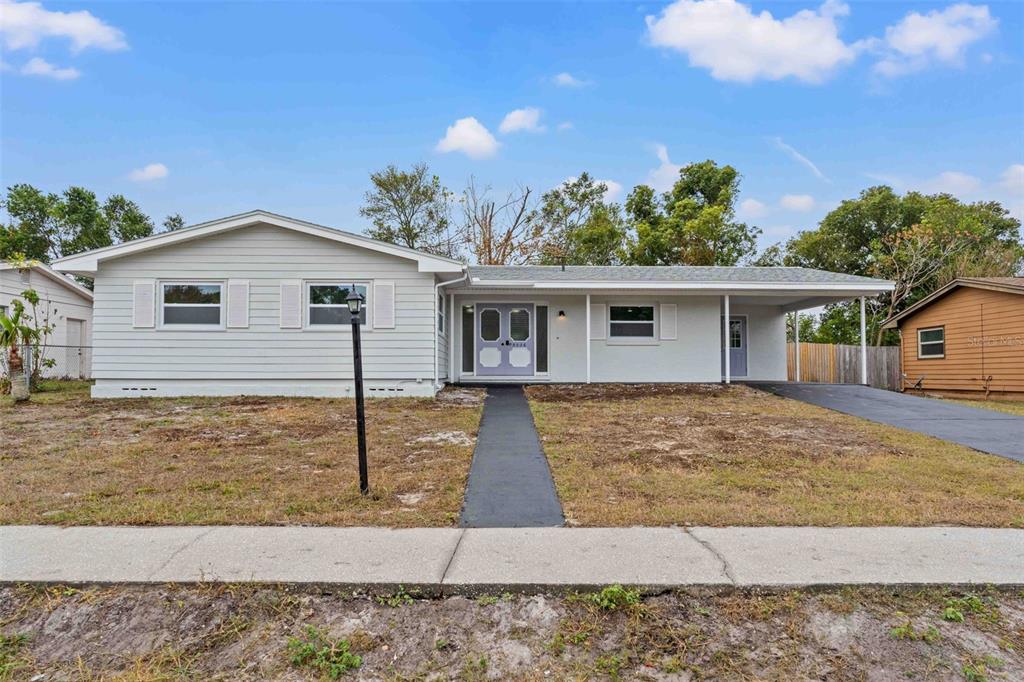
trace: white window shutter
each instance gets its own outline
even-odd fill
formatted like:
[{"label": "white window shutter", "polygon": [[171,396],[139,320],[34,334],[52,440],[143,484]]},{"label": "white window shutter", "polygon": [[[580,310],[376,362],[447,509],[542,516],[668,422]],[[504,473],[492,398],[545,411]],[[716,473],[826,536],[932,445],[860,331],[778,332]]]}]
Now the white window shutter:
[{"label": "white window shutter", "polygon": [[372,324],[375,329],[395,329],[395,282],[375,281],[373,285],[372,304]]},{"label": "white window shutter", "polygon": [[302,328],[302,282],[298,280],[282,280],[280,284],[280,328]]},{"label": "white window shutter", "polygon": [[677,340],[677,304],[660,304],[660,338],[663,340]]},{"label": "white window shutter", "polygon": [[229,280],[227,284],[227,328],[249,328],[249,280]]},{"label": "white window shutter", "polygon": [[155,280],[138,280],[133,283],[133,328],[151,328],[155,326],[155,290],[156,284]]},{"label": "white window shutter", "polygon": [[605,318],[607,309],[605,304],[596,304],[592,303],[590,306],[590,339],[595,340],[601,340],[606,338],[606,323]]}]

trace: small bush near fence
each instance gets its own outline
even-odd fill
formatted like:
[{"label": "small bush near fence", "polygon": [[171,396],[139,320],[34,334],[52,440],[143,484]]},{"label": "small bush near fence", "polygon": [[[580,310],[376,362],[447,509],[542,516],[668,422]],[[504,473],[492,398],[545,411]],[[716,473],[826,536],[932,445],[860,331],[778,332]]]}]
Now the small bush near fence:
[{"label": "small bush near fence", "polygon": [[[846,383],[857,384],[861,383],[861,346],[851,345],[809,343],[800,343],[800,381],[823,383]],[[867,351],[868,386],[890,390],[899,390],[901,385],[899,346],[868,346]],[[788,380],[796,382],[796,343],[787,343]]]}]

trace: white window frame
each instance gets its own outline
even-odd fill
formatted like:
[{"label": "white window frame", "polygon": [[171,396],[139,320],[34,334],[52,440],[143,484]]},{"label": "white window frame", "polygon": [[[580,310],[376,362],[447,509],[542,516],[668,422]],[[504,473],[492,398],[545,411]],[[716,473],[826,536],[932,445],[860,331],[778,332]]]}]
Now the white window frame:
[{"label": "white window frame", "polygon": [[[659,311],[657,302],[640,301],[606,303],[606,341],[606,345],[660,345],[659,332]],[[612,336],[612,328],[611,309],[615,307],[648,307],[652,309],[653,318],[650,322],[652,330],[652,336]],[[648,324],[642,320],[635,323]]]},{"label": "white window frame", "polygon": [[[917,329],[917,334],[918,348],[917,359],[943,359],[945,356],[945,334],[944,325],[930,327]],[[942,339],[939,341],[922,341],[921,337],[923,332],[942,331]],[[943,352],[940,354],[924,354],[923,347],[935,344],[940,343],[943,345]]]},{"label": "white window frame", "polygon": [[438,317],[437,321],[438,329],[438,334],[443,335],[447,338],[448,328],[445,302],[443,293],[439,293],[437,302],[438,310]]},{"label": "white window frame", "polygon": [[339,279],[332,279],[328,280],[310,280],[304,281],[304,328],[312,331],[321,330],[336,330],[351,327],[350,323],[336,324],[312,324],[310,312],[312,307],[320,307],[327,308],[340,306],[324,304],[311,304],[310,290],[312,286],[340,286],[349,287],[355,285],[360,285],[366,288],[366,296],[362,306],[365,311],[365,322],[361,324],[361,333],[366,333],[372,330],[372,307],[371,300],[373,288],[373,282],[369,280],[355,279],[351,280]]},{"label": "white window frame", "polygon": [[[157,284],[159,291],[159,329],[209,331],[225,329],[226,317],[226,280],[159,280]],[[217,286],[220,291],[220,302],[216,304],[186,304],[164,303],[165,286],[177,286],[179,285],[208,286]],[[219,307],[219,322],[215,324],[192,324],[164,323],[165,306],[180,307]]]}]

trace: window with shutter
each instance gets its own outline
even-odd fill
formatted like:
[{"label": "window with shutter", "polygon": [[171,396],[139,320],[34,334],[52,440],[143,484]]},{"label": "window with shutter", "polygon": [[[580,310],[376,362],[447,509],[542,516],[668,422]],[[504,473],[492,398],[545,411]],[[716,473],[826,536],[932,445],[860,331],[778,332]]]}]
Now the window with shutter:
[{"label": "window with shutter", "polygon": [[155,280],[143,280],[134,282],[133,287],[133,327],[140,328],[151,328],[155,326]]},{"label": "window with shutter", "polygon": [[372,326],[377,329],[393,329],[396,325],[396,288],[394,282],[382,281],[375,281],[372,288],[373,292],[372,311]]},{"label": "window with shutter", "polygon": [[249,325],[249,282],[241,280],[229,280],[227,287],[228,289],[228,301],[227,324],[228,328],[247,328]]}]

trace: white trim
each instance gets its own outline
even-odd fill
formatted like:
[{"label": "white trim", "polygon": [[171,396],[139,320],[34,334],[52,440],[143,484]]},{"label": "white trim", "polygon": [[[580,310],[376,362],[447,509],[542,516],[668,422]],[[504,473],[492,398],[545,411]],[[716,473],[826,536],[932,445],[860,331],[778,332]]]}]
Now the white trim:
[{"label": "white trim", "polygon": [[[660,345],[659,335],[660,321],[660,313],[659,306],[654,302],[642,301],[638,302],[624,302],[606,303],[605,320],[605,339],[606,345]],[[611,310],[615,307],[648,307],[652,309],[651,336],[613,336],[611,329],[612,325]],[[621,322],[647,324],[647,321],[618,321]]]},{"label": "white trim", "polygon": [[799,319],[799,311],[794,311],[794,329],[795,351],[795,381],[800,383],[801,376],[800,353]]},{"label": "white trim", "polygon": [[592,342],[591,315],[591,295],[587,293],[585,303],[586,316],[585,323],[585,332],[584,336],[586,345],[586,383],[591,384],[591,346]]},{"label": "white trim", "polygon": [[861,385],[868,385],[867,372],[867,357],[866,346],[867,342],[866,335],[866,301],[863,295],[860,299],[860,349],[861,371]]},{"label": "white trim", "polygon": [[722,320],[723,349],[724,357],[724,383],[731,384],[731,377],[729,338],[730,303],[729,294],[724,295],[724,308]]},{"label": "white trim", "polygon": [[[917,329],[917,359],[945,359],[945,334],[944,325],[939,325],[930,327],[920,328]],[[932,354],[928,355],[922,354],[922,345],[933,345],[932,344],[943,343],[943,354]],[[942,331],[942,341],[934,341],[922,342],[921,337],[922,332],[935,331],[938,330]]]},{"label": "white trim", "polygon": [[303,281],[304,288],[303,293],[303,328],[310,331],[347,329],[351,327],[351,323],[327,324],[312,324],[311,319],[311,308],[347,308],[347,304],[315,304],[311,303],[310,287],[315,286],[331,286],[342,287],[363,286],[366,290],[362,307],[365,312],[365,320],[360,323],[361,331],[366,334],[373,329],[372,311],[373,281],[362,279],[349,280],[343,279],[334,279],[326,280],[317,279]]},{"label": "white trim", "polygon": [[615,290],[620,289],[725,290],[734,292],[753,291],[830,291],[856,293],[867,292],[871,294],[892,291],[896,285],[892,282],[878,280],[874,282],[839,283],[778,282],[674,281],[617,281],[583,280],[569,281],[489,280],[471,279],[471,287],[511,288]]},{"label": "white trim", "polygon": [[[448,294],[449,320],[448,334],[447,338],[449,343],[449,360],[448,383],[455,383],[457,375],[455,369],[455,336],[454,327],[456,319],[456,311],[455,296],[452,292]],[[461,332],[461,316],[460,318],[460,334]]]},{"label": "white trim", "polygon": [[[67,276],[58,272],[48,265],[39,261],[32,260],[29,269],[35,270],[50,279],[92,302],[94,298],[93,292],[87,288],[74,281]],[[0,270],[18,270],[22,269],[10,263],[0,262]]]},{"label": "white trim", "polygon": [[232,230],[260,224],[267,224],[311,235],[416,261],[420,272],[463,272],[464,266],[458,261],[375,240],[359,235],[260,210],[222,218],[171,232],[166,232],[108,247],[88,251],[59,259],[53,263],[56,269],[66,272],[85,273],[96,273],[100,262]]},{"label": "white trim", "polygon": [[[216,280],[204,279],[200,280],[178,279],[170,279],[166,280],[157,280],[157,290],[158,294],[157,307],[158,316],[156,328],[177,331],[213,331],[225,329],[226,317],[226,282],[222,280]],[[165,303],[165,286],[217,286],[219,290],[219,304],[185,304]],[[164,319],[164,311],[166,306],[175,307],[218,307],[219,321],[215,324],[190,324],[166,323]]]}]

